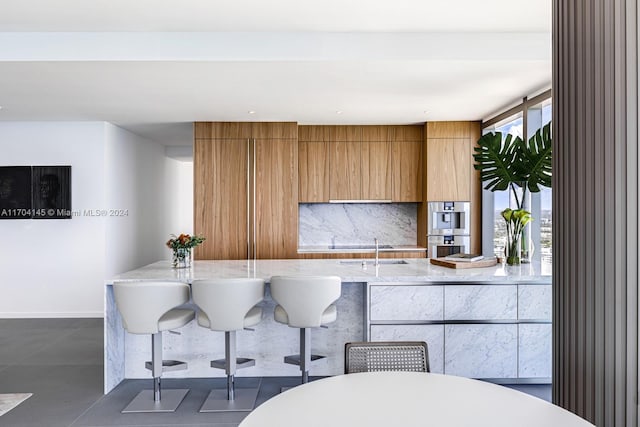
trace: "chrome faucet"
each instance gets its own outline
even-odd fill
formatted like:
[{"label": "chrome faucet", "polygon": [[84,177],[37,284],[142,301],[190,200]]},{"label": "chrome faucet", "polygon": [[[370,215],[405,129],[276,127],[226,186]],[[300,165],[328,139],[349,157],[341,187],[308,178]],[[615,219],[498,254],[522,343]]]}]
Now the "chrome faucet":
[{"label": "chrome faucet", "polygon": [[377,268],[379,265],[379,246],[377,236],[375,239],[374,237],[375,251],[375,264],[374,264]]}]

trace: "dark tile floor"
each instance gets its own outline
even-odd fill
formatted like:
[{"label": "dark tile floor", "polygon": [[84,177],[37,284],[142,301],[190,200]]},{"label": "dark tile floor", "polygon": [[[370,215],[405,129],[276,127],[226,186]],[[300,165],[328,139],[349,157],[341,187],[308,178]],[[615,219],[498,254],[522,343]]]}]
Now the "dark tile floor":
[{"label": "dark tile floor", "polygon": [[[120,414],[122,410],[140,389],[150,387],[150,380],[126,380],[108,395],[103,395],[103,332],[102,319],[0,319],[0,393],[33,393],[32,397],[0,418],[0,427],[69,427],[128,426],[235,427],[245,417],[245,413],[197,413],[210,388],[225,388],[225,380],[220,378],[213,379],[163,380],[163,388],[187,388],[191,390],[176,412],[171,414]],[[262,378],[237,378],[237,387],[261,386],[257,404],[262,403],[279,392],[282,386],[291,386],[300,382],[298,377],[266,377]],[[549,385],[520,385],[511,387],[547,400],[551,399],[551,389]]]}]

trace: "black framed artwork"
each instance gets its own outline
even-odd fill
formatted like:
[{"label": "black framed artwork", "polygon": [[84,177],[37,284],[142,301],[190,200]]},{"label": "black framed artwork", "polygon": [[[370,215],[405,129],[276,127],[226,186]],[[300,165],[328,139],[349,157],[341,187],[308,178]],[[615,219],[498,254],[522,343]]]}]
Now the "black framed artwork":
[{"label": "black framed artwork", "polygon": [[37,219],[66,219],[72,217],[71,206],[71,166],[32,166],[32,218]]},{"label": "black framed artwork", "polygon": [[32,170],[31,166],[0,166],[0,219],[27,219],[31,218],[31,212]]}]

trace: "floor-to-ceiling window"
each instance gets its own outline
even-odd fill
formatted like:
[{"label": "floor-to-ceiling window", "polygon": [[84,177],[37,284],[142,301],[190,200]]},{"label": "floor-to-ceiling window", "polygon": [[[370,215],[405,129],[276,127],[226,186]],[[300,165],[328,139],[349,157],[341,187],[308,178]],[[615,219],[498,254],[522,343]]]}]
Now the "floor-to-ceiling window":
[{"label": "floor-to-ceiling window", "polygon": [[[494,118],[483,123],[483,134],[491,132],[501,132],[504,138],[508,134],[528,139],[551,120],[551,104],[550,91],[529,99],[525,98],[521,104]],[[524,203],[523,207],[531,212],[534,220],[529,227],[528,233],[532,243],[533,251],[531,260],[541,262],[543,274],[551,274],[552,256],[552,206],[551,201],[552,189],[543,187],[539,193],[529,193]],[[483,189],[483,253],[487,254],[492,253],[498,256],[503,256],[506,234],[506,227],[505,222],[500,213],[507,207],[515,208],[515,201],[509,191],[499,191],[493,192]]]}]

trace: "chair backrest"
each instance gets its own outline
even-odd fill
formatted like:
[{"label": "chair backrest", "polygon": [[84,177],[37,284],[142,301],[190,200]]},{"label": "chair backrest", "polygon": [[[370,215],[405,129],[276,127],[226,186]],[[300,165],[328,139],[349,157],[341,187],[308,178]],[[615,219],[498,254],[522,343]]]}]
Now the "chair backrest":
[{"label": "chair backrest", "polygon": [[135,282],[114,282],[113,286],[115,301],[123,320],[124,328],[129,332],[135,334],[153,334],[159,332],[158,321],[168,311],[189,301],[190,292],[188,284],[179,282],[155,281],[137,281]]},{"label": "chair backrest", "polygon": [[262,301],[264,297],[265,285],[264,280],[249,278],[232,278],[228,279],[195,280],[192,284],[193,301],[209,319],[209,328],[216,331],[231,331],[243,329],[245,316],[254,306]]},{"label": "chair backrest", "polygon": [[273,276],[270,282],[271,296],[287,313],[290,326],[299,328],[316,327],[321,326],[322,315],[327,308],[341,296],[341,279],[336,276]]},{"label": "chair backrest", "polygon": [[346,343],[345,348],[345,374],[349,373],[383,371],[401,371],[430,372],[428,350],[426,342],[418,341],[416,342],[360,342]]}]

